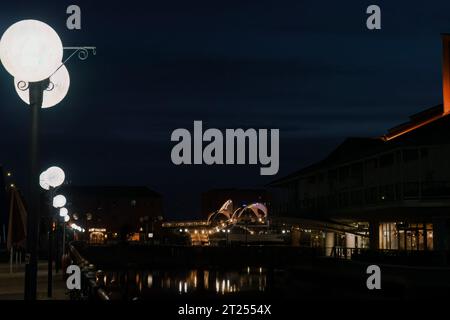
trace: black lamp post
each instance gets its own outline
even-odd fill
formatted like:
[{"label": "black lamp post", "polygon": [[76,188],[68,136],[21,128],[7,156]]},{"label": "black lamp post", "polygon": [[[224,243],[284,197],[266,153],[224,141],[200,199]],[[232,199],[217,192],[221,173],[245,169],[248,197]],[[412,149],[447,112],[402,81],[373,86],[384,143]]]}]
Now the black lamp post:
[{"label": "black lamp post", "polygon": [[39,232],[40,211],[39,196],[39,184],[38,184],[40,172],[39,153],[39,134],[40,110],[42,106],[43,98],[43,93],[49,84],[49,79],[42,81],[29,83],[29,92],[31,116],[30,145],[30,180],[29,191],[30,199],[27,220],[26,260],[25,279],[25,300],[35,300],[36,296],[37,286],[36,282],[37,276],[37,263]]}]

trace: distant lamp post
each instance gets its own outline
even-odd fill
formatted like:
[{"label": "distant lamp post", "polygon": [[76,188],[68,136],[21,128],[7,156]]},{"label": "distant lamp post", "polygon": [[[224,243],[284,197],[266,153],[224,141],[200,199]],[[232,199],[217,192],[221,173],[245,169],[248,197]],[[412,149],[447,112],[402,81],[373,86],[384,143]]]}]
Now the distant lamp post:
[{"label": "distant lamp post", "polygon": [[64,217],[68,216],[68,209],[64,207],[62,208],[60,208],[59,215],[60,217]]},{"label": "distant lamp post", "polygon": [[[63,232],[62,247],[62,251],[63,255],[65,254],[65,250],[66,234],[66,223],[70,221],[70,216],[68,215],[68,211],[66,208],[61,208],[60,210],[60,216],[63,217],[64,222],[63,225]],[[65,211],[65,215],[61,215],[62,212],[61,211],[64,209],[63,214]]]},{"label": "distant lamp post", "polygon": [[42,172],[39,177],[39,184],[41,188],[45,190],[49,190],[50,188],[50,187],[47,180],[46,176],[46,172]]},{"label": "distant lamp post", "polygon": [[[64,183],[65,178],[65,174],[63,170],[56,166],[52,166],[40,174],[39,180],[41,187],[45,190],[50,190],[50,198],[52,201],[52,205],[50,208],[49,220],[48,243],[48,297],[52,297],[53,266],[53,240],[54,230],[53,226],[55,222],[53,211],[53,208],[59,208],[66,204],[66,199],[63,195],[53,196],[54,189],[60,186]],[[61,216],[61,210],[66,208],[60,208],[60,214]]]},{"label": "distant lamp post", "polygon": [[66,205],[67,201],[64,195],[58,195],[53,198],[53,207],[56,208],[62,208]]},{"label": "distant lamp post", "polygon": [[[48,186],[48,188],[56,188],[60,186],[64,183],[65,179],[65,175],[64,171],[60,168],[55,166],[49,168],[41,174],[40,179],[44,181],[44,185]],[[50,190],[48,189],[44,188],[46,190]]]}]

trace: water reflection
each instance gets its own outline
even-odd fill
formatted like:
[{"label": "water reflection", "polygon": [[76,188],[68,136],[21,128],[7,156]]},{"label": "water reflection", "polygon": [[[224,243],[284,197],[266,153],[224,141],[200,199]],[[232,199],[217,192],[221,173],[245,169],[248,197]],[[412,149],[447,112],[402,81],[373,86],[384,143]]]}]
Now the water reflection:
[{"label": "water reflection", "polygon": [[206,293],[212,293],[220,295],[233,294],[240,292],[246,292],[250,291],[257,292],[265,291],[267,287],[267,272],[265,268],[259,267],[247,267],[240,270],[209,270],[203,269],[181,270],[168,270],[114,271],[106,272],[104,279],[107,291],[119,294],[120,298],[128,298],[132,296],[144,297],[146,294],[166,292],[179,294]]}]

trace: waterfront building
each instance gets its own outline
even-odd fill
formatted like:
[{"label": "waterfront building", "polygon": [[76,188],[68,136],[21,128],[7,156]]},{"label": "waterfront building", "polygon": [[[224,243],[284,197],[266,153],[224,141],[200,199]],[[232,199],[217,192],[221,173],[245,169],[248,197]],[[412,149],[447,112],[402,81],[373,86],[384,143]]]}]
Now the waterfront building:
[{"label": "waterfront building", "polygon": [[57,191],[65,195],[68,200],[68,205],[69,213],[73,219],[87,231],[89,241],[97,243],[101,243],[107,240],[147,240],[152,238],[163,216],[163,199],[160,194],[144,186],[65,186]]},{"label": "waterfront building", "polygon": [[309,166],[273,182],[269,185],[278,190],[272,204],[272,212],[281,220],[288,220],[302,228],[311,230],[311,226],[304,228],[305,222],[313,225],[313,229],[323,246],[330,251],[340,247],[349,248],[363,248],[369,246],[374,249],[399,250],[449,250],[450,244],[450,36],[444,35],[443,91],[444,103],[411,116],[408,121],[389,130],[385,135],[371,138],[348,138],[325,158]]}]

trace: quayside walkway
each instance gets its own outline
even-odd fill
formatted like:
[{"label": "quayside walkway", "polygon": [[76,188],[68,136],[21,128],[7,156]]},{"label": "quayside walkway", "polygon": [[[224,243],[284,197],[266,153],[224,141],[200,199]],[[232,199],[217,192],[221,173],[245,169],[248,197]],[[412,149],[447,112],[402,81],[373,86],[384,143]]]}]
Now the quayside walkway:
[{"label": "quayside walkway", "polygon": [[[0,300],[23,300],[24,294],[24,289],[25,265],[13,265],[13,270],[11,272],[9,263],[0,263]],[[38,265],[37,292],[37,300],[68,300],[69,296],[66,293],[65,281],[63,281],[61,271],[57,274],[54,273],[53,280],[53,295],[51,299],[47,297],[47,261],[40,261]]]}]

